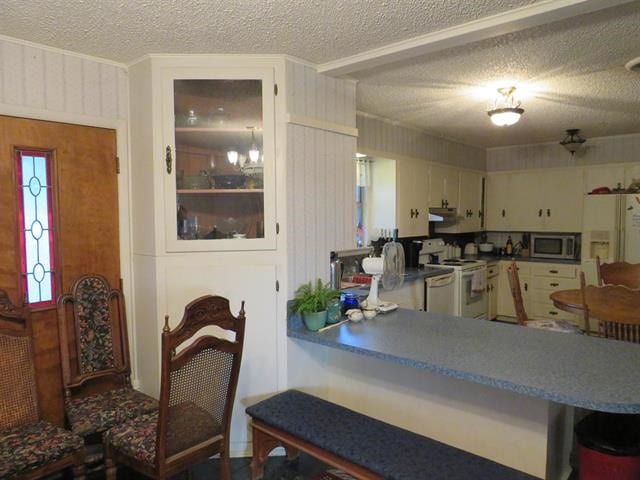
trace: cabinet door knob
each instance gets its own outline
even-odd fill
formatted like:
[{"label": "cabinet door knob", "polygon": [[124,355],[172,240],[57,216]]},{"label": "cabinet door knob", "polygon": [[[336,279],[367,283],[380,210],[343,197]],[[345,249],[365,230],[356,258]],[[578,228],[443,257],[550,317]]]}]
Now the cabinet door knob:
[{"label": "cabinet door knob", "polygon": [[172,153],[171,146],[167,145],[166,150],[166,154],[165,158],[166,168],[168,174],[171,174],[172,170]]}]

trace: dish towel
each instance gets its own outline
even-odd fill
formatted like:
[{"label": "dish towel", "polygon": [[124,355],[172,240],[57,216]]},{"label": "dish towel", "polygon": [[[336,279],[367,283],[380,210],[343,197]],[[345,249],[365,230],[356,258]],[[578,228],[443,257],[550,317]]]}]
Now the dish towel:
[{"label": "dish towel", "polygon": [[482,270],[477,270],[479,271],[474,272],[472,277],[471,284],[471,295],[476,296],[482,293],[486,290],[486,272]]}]

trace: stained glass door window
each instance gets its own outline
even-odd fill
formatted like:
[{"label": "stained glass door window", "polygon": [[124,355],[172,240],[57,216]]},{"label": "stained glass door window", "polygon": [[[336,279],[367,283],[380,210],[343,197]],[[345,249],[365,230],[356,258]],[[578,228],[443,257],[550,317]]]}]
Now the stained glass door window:
[{"label": "stained glass door window", "polygon": [[55,282],[54,240],[53,229],[53,212],[51,170],[52,157],[51,152],[43,151],[35,151],[16,149],[18,195],[19,203],[19,219],[21,258],[21,269],[23,290],[26,294],[28,303],[33,307],[41,307],[55,304],[56,293]]}]

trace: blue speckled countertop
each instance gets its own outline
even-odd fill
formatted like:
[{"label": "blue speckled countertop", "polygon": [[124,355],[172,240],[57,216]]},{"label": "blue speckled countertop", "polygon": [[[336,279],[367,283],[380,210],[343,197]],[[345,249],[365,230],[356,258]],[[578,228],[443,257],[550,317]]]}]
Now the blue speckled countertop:
[{"label": "blue speckled countertop", "polygon": [[623,413],[640,413],[640,345],[579,335],[559,333],[495,322],[401,309],[358,323],[349,322],[321,333],[309,332],[295,315],[289,319],[288,336],[326,346],[434,372],[564,404],[596,410]]}]

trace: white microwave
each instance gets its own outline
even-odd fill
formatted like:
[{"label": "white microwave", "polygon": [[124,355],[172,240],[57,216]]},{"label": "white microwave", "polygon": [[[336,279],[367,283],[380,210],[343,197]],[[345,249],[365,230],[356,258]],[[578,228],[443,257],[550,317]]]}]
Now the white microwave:
[{"label": "white microwave", "polygon": [[530,253],[531,257],[558,259],[575,259],[577,254],[576,249],[576,235],[546,234],[531,234],[530,241]]}]

